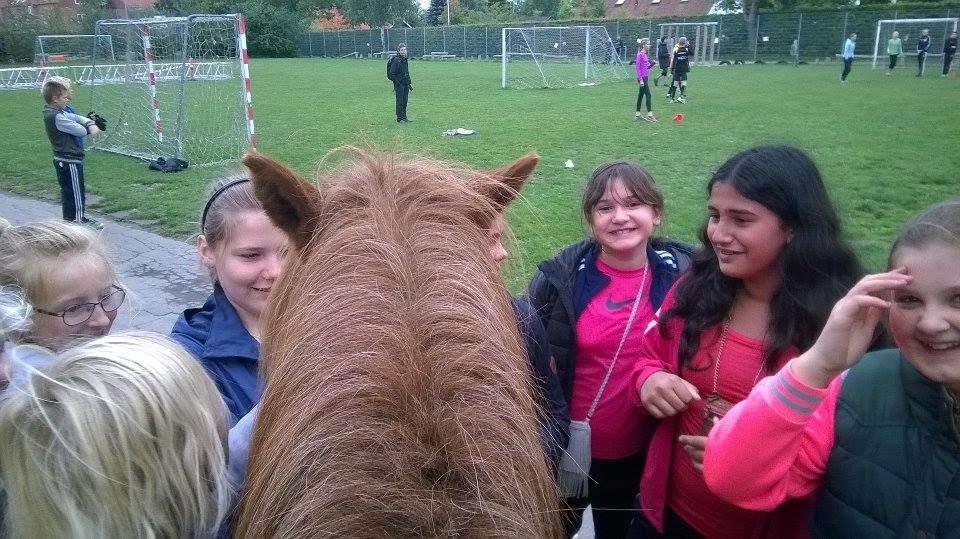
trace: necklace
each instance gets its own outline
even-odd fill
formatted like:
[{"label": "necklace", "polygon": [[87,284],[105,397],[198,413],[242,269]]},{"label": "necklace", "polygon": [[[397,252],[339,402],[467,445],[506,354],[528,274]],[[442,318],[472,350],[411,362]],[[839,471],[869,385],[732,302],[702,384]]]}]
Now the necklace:
[{"label": "necklace", "polygon": [[[718,389],[720,366],[728,330],[731,323],[731,318],[729,315],[724,321],[719,340],[714,368],[712,384],[712,389],[704,408],[700,435],[706,436],[717,422],[728,413],[734,404],[720,396]],[[761,363],[752,385],[756,384],[765,367],[766,359],[761,356]]]}]

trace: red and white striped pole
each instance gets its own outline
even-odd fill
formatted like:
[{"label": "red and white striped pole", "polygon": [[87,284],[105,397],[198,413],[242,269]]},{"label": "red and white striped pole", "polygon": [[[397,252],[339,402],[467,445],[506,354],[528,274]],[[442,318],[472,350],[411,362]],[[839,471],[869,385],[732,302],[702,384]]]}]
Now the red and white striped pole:
[{"label": "red and white striped pole", "polygon": [[252,101],[252,86],[249,69],[249,54],[247,46],[245,20],[243,15],[239,14],[238,44],[240,51],[242,63],[241,66],[241,72],[243,80],[243,95],[247,121],[247,127],[248,147],[251,151],[256,149],[256,141],[254,125],[254,111]]},{"label": "red and white striped pole", "polygon": [[142,36],[144,51],[144,55],[146,63],[148,76],[148,83],[154,122],[154,129],[159,142],[163,143],[163,131],[160,116],[159,102],[156,91],[156,75],[153,60],[153,53],[150,38],[148,25],[141,25]]},{"label": "red and white striped pole", "polygon": [[46,65],[42,54],[39,61],[38,83],[41,87],[46,80]]}]

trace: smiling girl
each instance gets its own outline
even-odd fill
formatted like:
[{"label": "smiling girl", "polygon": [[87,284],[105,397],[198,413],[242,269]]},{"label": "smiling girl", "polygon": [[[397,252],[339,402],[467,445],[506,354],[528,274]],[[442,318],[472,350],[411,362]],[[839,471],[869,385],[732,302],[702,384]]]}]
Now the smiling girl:
[{"label": "smiling girl", "polygon": [[[821,537],[960,537],[960,331],[960,198],[931,207],[905,227],[892,247],[887,272],[865,277],[837,303],[815,345],[761,384],[710,433],[704,465],[706,482],[721,498],[753,510],[766,510],[792,498],[819,492],[819,500],[809,523],[811,535]],[[884,318],[897,348],[865,354],[879,322]]]},{"label": "smiling girl", "polygon": [[652,237],[662,220],[664,198],[648,172],[632,162],[617,161],[598,166],[586,185],[581,207],[591,237],[561,250],[554,258],[541,263],[528,288],[529,298],[545,326],[563,390],[570,407],[571,441],[560,465],[560,486],[570,508],[566,529],[570,536],[580,527],[583,509],[591,504],[597,537],[623,537],[627,528],[648,441],[655,423],[630,401],[630,374],[638,357],[642,333],[683,267],[689,262],[689,250],[681,244]]},{"label": "smiling girl", "polygon": [[126,295],[125,289],[119,282],[116,270],[97,232],[79,225],[61,221],[44,221],[11,227],[7,221],[0,219],[0,286],[22,295],[32,313],[21,329],[12,332],[6,337],[15,344],[36,344],[58,353],[82,340],[103,336],[109,332]]},{"label": "smiling girl", "polygon": [[202,263],[208,268],[214,281],[214,291],[201,309],[186,309],[174,325],[171,336],[198,358],[221,392],[231,414],[231,424],[248,413],[259,399],[257,372],[260,340],[260,316],[267,302],[272,287],[278,277],[287,246],[286,235],[270,221],[254,194],[250,180],[234,178],[217,182],[201,216],[201,233],[196,241]]},{"label": "smiling girl", "polygon": [[784,146],[763,146],[740,152],[722,165],[708,183],[708,217],[700,232],[703,245],[689,272],[667,296],[659,322],[647,332],[634,377],[634,386],[643,406],[653,418],[664,418],[651,442],[640,489],[640,507],[645,510],[635,518],[630,534],[635,537],[691,537],[732,538],[755,537],[771,529],[770,514],[743,510],[714,496],[707,488],[700,470],[707,433],[732,404],[744,399],[756,383],[813,343],[834,304],[863,273],[851,248],[841,237],[839,220],[813,160],[799,150]]}]

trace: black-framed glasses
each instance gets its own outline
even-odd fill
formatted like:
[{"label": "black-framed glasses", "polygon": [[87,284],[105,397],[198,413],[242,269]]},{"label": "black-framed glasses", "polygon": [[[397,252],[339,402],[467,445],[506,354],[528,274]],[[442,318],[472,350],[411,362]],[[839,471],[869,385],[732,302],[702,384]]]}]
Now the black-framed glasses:
[{"label": "black-framed glasses", "polygon": [[111,285],[112,290],[97,302],[77,304],[69,307],[61,312],[53,312],[40,309],[34,309],[36,312],[52,316],[60,317],[67,326],[74,326],[82,324],[88,320],[93,314],[98,305],[106,312],[114,312],[122,305],[125,299],[125,290],[115,285]]}]

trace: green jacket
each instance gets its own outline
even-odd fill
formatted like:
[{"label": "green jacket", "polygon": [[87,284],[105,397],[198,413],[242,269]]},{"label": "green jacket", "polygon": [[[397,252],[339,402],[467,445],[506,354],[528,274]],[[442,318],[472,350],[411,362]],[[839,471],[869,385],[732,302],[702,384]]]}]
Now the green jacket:
[{"label": "green jacket", "polygon": [[887,53],[890,55],[899,55],[903,53],[902,46],[902,40],[899,38],[893,38],[888,41],[887,48]]},{"label": "green jacket", "polygon": [[835,440],[811,524],[812,537],[848,537],[860,539],[909,538],[960,538],[960,403],[941,385],[927,380],[894,349],[870,353],[846,374],[837,403],[835,418]]}]

